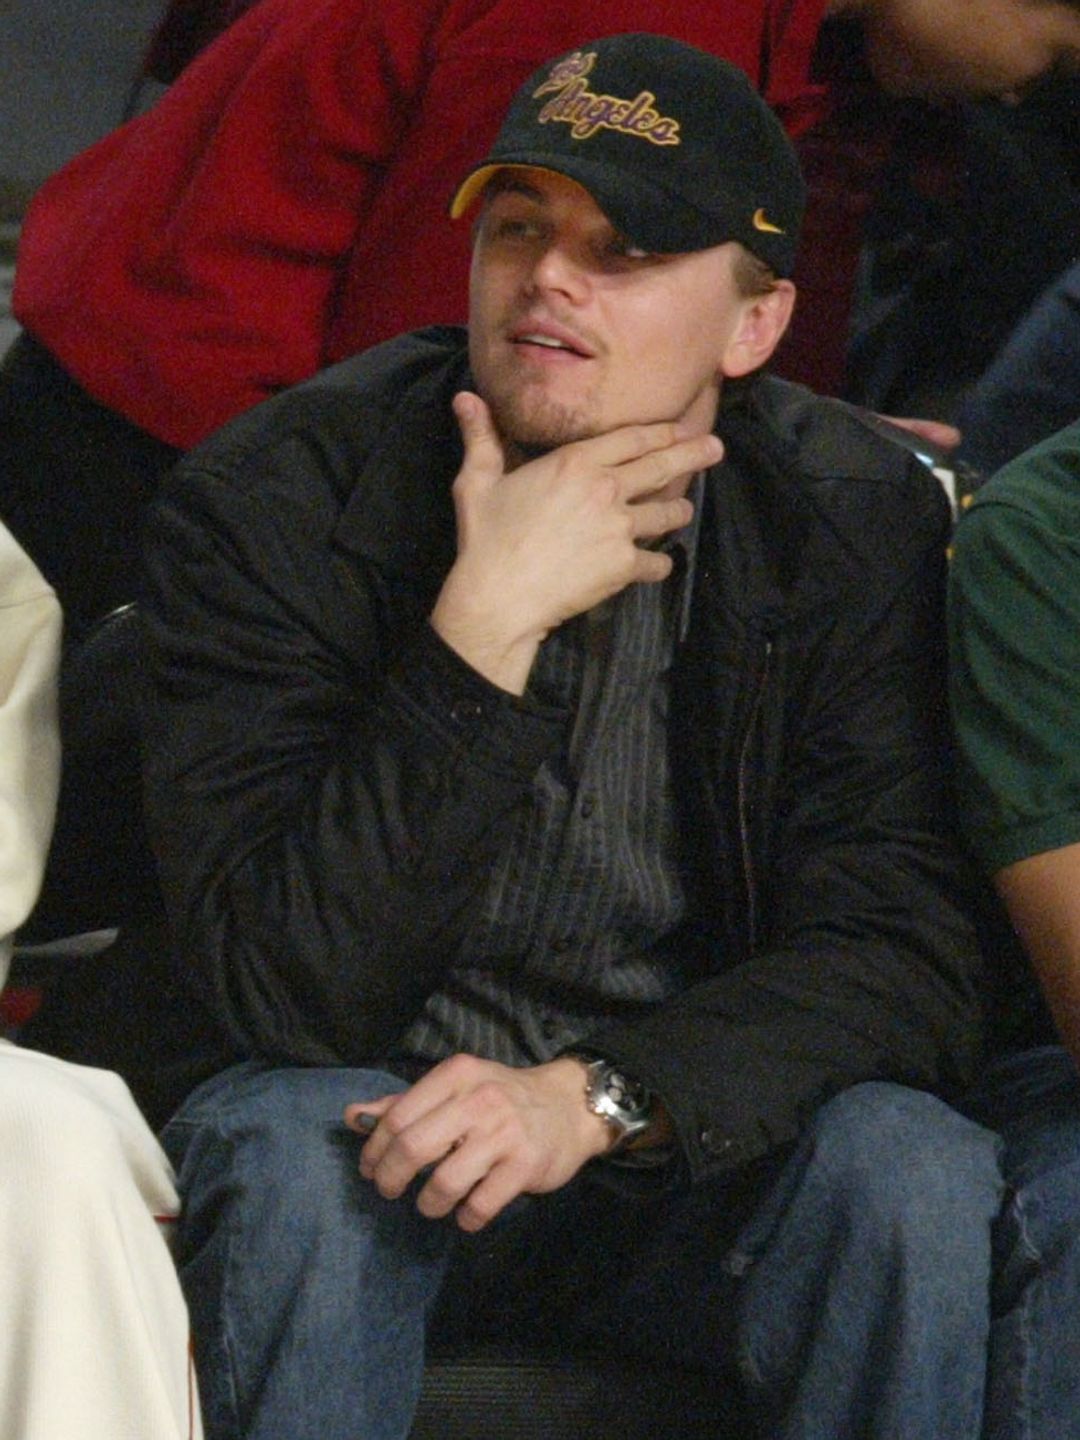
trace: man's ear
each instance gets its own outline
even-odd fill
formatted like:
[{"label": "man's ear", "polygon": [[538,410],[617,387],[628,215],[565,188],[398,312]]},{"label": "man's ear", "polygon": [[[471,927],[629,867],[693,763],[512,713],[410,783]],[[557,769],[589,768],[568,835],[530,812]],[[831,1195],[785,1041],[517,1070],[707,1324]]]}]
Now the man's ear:
[{"label": "man's ear", "polygon": [[778,280],[768,292],[745,300],[738,324],[724,351],[719,368],[722,377],[733,379],[747,375],[758,369],[768,361],[788,327],[793,310],[796,293],[794,284],[788,280]]}]

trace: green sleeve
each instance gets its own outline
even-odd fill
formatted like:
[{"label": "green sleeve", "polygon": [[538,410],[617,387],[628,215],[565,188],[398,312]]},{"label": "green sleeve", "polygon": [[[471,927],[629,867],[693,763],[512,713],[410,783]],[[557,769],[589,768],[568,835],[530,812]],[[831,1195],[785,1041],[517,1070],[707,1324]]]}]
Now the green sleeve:
[{"label": "green sleeve", "polygon": [[[993,872],[1020,859],[1080,841],[1080,751],[1077,720],[1080,715],[1080,505],[1060,484],[1062,473],[1058,469],[1053,484],[1032,494],[1021,485],[1015,493],[995,482],[958,525],[950,582],[951,702],[959,749],[960,806],[968,838],[988,871]],[[1080,465],[1068,478],[1080,493]]]}]

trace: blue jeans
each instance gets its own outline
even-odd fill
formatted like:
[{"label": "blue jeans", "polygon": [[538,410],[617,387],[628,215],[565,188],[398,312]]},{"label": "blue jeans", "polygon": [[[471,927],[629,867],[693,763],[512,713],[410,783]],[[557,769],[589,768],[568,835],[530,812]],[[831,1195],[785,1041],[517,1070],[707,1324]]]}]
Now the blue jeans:
[{"label": "blue jeans", "polygon": [[452,1223],[425,1221],[408,1200],[384,1201],[356,1172],[358,1141],[340,1122],[345,1102],[402,1088],[393,1076],[365,1071],[279,1069],[243,1064],[196,1090],[164,1132],[185,1202],[177,1259],[192,1312],[208,1440],[400,1440],[408,1431],[419,1390],[425,1337],[441,1290],[441,1315],[470,1330],[510,1330],[557,1323],[581,1346],[601,1335],[606,1346],[726,1372],[737,1366],[770,1440],[973,1440],[983,1411],[993,1221],[1002,1203],[997,1141],[992,1133],[927,1095],[884,1083],[857,1086],[822,1107],[794,1156],[768,1170],[676,1195],[647,1196],[610,1189],[587,1172],[555,1195],[520,1202],[480,1237],[463,1237]]},{"label": "blue jeans", "polygon": [[990,1068],[964,1108],[974,1118],[1000,1132],[1004,1142],[1005,1200],[994,1228],[994,1279],[991,1299],[992,1319],[984,1440],[1080,1440],[1080,1078],[1066,1052],[1054,1045],[1007,1057]]}]

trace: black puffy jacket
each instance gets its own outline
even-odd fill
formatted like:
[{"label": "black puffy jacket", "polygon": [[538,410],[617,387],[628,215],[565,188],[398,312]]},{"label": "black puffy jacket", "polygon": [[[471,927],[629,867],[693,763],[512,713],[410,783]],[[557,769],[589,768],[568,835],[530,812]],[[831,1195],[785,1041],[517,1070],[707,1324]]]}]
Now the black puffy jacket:
[{"label": "black puffy jacket", "polygon": [[[407,337],[350,360],[234,422],[185,461],[154,507],[149,533],[147,623],[154,681],[146,718],[149,817],[185,969],[234,1054],[313,1064],[367,1064],[384,1055],[454,960],[456,940],[539,764],[562,745],[563,720],[491,687],[444,646],[425,621],[455,550],[450,488],[462,455],[448,400],[468,380],[462,331],[439,329]],[[937,483],[907,451],[877,436],[848,408],[775,380],[755,379],[726,403],[718,423],[728,455],[707,477],[690,630],[675,663],[669,730],[691,913],[670,944],[699,978],[674,1002],[588,1038],[665,1097],[692,1177],[742,1164],[788,1142],[824,1097],[862,1079],[887,1077],[946,1092],[968,1079],[979,1041],[978,956],[951,829],[943,679],[942,590],[949,513]]]}]

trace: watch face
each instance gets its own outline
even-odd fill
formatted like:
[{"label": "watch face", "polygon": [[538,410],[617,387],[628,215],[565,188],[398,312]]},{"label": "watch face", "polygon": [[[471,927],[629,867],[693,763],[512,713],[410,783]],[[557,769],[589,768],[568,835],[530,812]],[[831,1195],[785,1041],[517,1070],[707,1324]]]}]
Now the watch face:
[{"label": "watch face", "polygon": [[603,1062],[597,1062],[591,1086],[591,1107],[628,1135],[645,1128],[649,1121],[651,1110],[651,1095],[645,1086]]},{"label": "watch face", "polygon": [[605,1092],[612,1102],[620,1109],[636,1112],[646,1108],[647,1094],[645,1087],[638,1082],[630,1080],[618,1070],[610,1069],[603,1076],[603,1085]]}]

